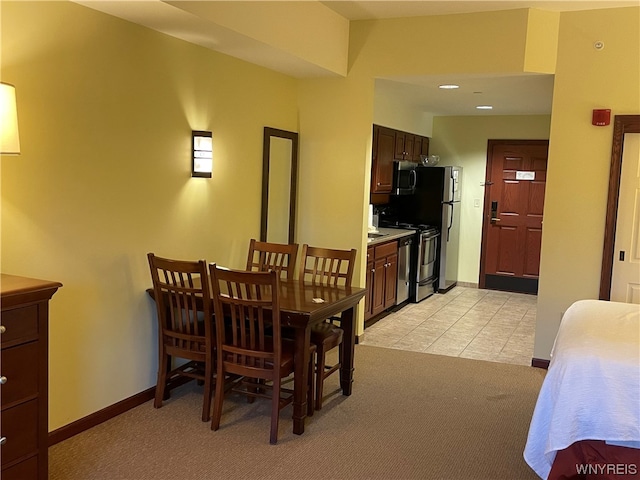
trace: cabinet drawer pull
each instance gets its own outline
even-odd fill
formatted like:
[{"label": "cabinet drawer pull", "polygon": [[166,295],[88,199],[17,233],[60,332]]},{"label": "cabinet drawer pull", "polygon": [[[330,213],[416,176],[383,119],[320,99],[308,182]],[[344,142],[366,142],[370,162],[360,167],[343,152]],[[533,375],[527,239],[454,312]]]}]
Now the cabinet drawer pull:
[{"label": "cabinet drawer pull", "polygon": [[0,325],[0,334],[2,334],[6,332],[6,327],[4,325]]},{"label": "cabinet drawer pull", "polygon": [[7,440],[7,438],[5,437],[0,437],[0,446],[5,445]]},{"label": "cabinet drawer pull", "polygon": [[0,385],[3,385],[7,383],[7,377],[3,376],[0,376]]}]

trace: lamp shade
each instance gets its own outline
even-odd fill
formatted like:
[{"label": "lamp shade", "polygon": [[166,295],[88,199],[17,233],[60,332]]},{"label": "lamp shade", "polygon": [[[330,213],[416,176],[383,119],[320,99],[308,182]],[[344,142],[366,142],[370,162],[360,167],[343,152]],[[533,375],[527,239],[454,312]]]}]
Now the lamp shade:
[{"label": "lamp shade", "polygon": [[0,154],[20,154],[19,136],[17,118],[15,86],[5,83],[0,83]]}]

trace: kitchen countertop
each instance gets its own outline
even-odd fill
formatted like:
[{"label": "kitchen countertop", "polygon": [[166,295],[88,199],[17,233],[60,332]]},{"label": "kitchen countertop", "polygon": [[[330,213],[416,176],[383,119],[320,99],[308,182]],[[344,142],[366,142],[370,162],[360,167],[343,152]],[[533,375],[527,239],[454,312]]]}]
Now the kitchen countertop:
[{"label": "kitchen countertop", "polygon": [[379,227],[377,233],[383,235],[378,237],[372,238],[368,238],[367,244],[370,246],[384,243],[393,240],[397,240],[404,237],[410,236],[415,234],[417,232],[414,230],[391,228],[385,228]]}]

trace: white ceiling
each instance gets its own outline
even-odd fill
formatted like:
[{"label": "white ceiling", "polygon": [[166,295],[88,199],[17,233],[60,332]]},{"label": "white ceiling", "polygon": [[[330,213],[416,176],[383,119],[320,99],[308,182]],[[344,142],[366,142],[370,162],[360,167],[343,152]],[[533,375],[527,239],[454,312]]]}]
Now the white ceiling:
[{"label": "white ceiling", "polygon": [[[553,83],[553,75],[483,76],[456,75],[452,76],[390,77],[376,81],[376,89],[387,96],[392,95],[401,101],[420,105],[427,112],[437,115],[488,115],[549,114],[551,110]],[[125,1],[97,0],[75,0],[80,4],[124,19],[181,39],[299,78],[335,75],[318,66],[210,21],[180,7],[180,1],[137,0]],[[463,13],[531,7],[554,11],[582,10],[640,5],[640,0],[568,1],[520,0],[483,1],[479,0],[414,1],[392,0],[354,1],[331,0],[319,2],[349,20],[356,20]],[[454,83],[460,85],[460,90],[444,91],[436,87],[442,83]],[[479,104],[489,104],[495,107],[490,111],[479,111],[474,108]],[[233,1],[240,5],[240,0]]]}]

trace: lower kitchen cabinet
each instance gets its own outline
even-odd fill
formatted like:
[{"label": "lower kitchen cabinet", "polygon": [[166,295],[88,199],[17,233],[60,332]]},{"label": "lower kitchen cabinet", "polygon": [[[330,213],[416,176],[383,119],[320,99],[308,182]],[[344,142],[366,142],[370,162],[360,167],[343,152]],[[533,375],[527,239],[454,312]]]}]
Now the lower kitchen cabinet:
[{"label": "lower kitchen cabinet", "polygon": [[0,475],[3,480],[46,480],[48,476],[47,460],[48,434],[48,301],[62,284],[58,283],[2,274],[0,280],[1,323],[0,327],[1,347],[0,351],[1,429],[0,453],[2,470]]},{"label": "lower kitchen cabinet", "polygon": [[369,247],[367,250],[367,269],[366,284],[368,291],[365,304],[365,321],[382,312],[390,307],[395,305],[396,301],[396,295],[398,268],[398,241],[389,242]]}]

